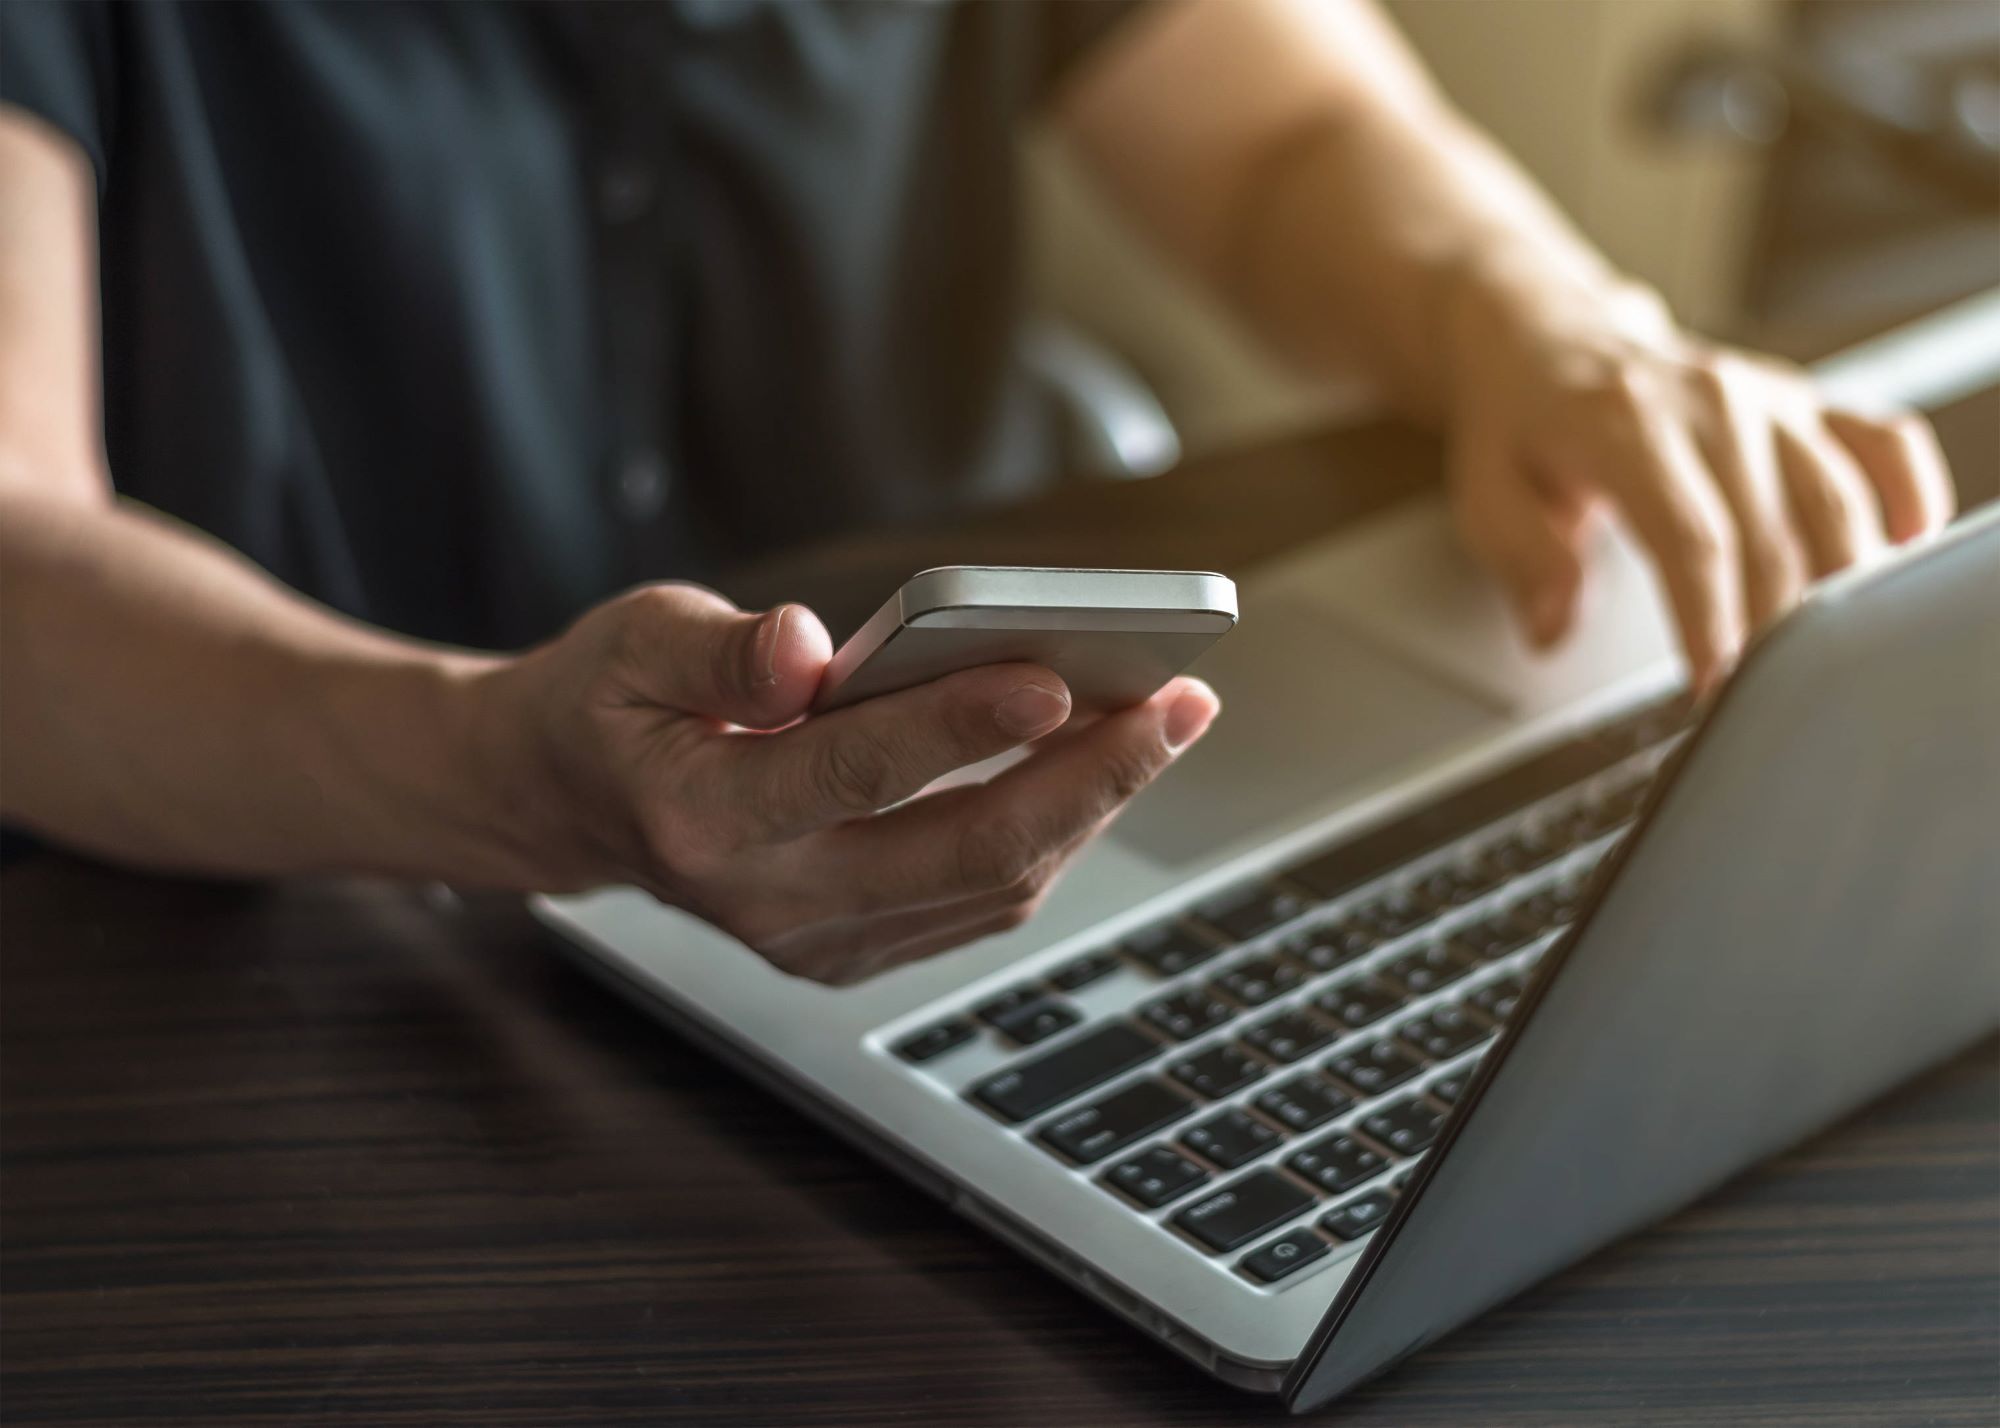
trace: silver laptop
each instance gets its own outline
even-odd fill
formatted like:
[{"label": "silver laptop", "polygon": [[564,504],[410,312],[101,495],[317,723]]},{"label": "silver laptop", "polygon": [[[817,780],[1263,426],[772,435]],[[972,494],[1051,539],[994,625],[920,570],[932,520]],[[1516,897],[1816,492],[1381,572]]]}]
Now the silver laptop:
[{"label": "silver laptop", "polygon": [[[1437,504],[1422,500],[1287,557],[1243,582],[1240,626],[1196,667],[1223,694],[1225,717],[1078,865],[1029,927],[841,991],[792,980],[705,924],[626,889],[537,903],[588,968],[1217,1376],[1311,1409],[1552,1270],[1663,1214],[2000,1023],[2000,881],[1992,823],[2000,802],[2000,515],[1973,516],[1925,547],[1825,585],[1755,649],[1714,707],[1692,722],[1663,609],[1634,550],[1608,536],[1578,634],[1548,657],[1522,646],[1497,595],[1458,555]],[[1820,374],[1850,401],[1943,402],[2000,376],[2000,293],[1832,362]]]}]

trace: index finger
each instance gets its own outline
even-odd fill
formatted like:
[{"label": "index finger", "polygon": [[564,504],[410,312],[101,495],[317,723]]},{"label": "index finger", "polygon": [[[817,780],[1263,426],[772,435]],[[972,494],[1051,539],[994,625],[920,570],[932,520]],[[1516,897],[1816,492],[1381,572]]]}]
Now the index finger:
[{"label": "index finger", "polygon": [[914,688],[883,695],[819,716],[782,732],[734,739],[728,754],[729,794],[763,839],[778,840],[880,811],[909,798],[940,777],[1023,744],[1060,726],[1071,711],[1068,690],[1059,677],[1042,667],[1025,664],[1004,664],[959,671]]},{"label": "index finger", "polygon": [[1008,892],[1032,899],[1066,854],[1108,822],[1202,733],[1220,706],[1212,690],[1200,681],[1181,677],[1141,705],[1109,716],[1057,742],[979,786],[954,790],[839,831],[829,847],[832,869],[853,907],[864,911],[933,906]]},{"label": "index finger", "polygon": [[1597,473],[1597,483],[1611,494],[1646,548],[1666,591],[1696,685],[1706,685],[1723,673],[1738,654],[1744,638],[1744,595],[1741,587],[1737,533],[1727,504],[1687,430],[1657,415],[1643,421],[1623,455],[1627,464],[1622,471]]}]

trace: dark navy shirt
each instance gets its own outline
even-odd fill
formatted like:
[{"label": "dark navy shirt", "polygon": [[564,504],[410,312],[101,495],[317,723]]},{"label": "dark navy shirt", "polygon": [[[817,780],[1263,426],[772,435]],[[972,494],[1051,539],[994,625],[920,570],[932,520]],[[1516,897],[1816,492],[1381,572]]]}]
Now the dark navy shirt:
[{"label": "dark navy shirt", "polygon": [[117,487],[233,543],[287,582],[353,615],[428,638],[509,647],[549,634],[594,599],[642,577],[704,576],[730,561],[865,522],[913,521],[1028,491],[1054,467],[1051,415],[1013,361],[1020,303],[1014,141],[1039,101],[1126,8],[1123,4],[720,0],[606,4],[389,3],[133,4],[0,0],[0,95],[74,137],[95,167],[100,203],[106,440]]}]

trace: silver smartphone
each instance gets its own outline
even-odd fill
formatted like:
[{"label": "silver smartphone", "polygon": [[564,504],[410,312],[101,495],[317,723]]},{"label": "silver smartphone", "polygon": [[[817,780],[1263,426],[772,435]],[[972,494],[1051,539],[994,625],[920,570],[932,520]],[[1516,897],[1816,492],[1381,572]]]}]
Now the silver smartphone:
[{"label": "silver smartphone", "polygon": [[1128,707],[1148,698],[1235,624],[1237,615],[1236,591],[1230,578],[1210,572],[949,565],[913,575],[834,656],[824,676],[814,708],[821,712],[920,684],[962,669],[995,663],[1028,662],[1046,666],[1067,682],[1075,710],[1101,712]]}]

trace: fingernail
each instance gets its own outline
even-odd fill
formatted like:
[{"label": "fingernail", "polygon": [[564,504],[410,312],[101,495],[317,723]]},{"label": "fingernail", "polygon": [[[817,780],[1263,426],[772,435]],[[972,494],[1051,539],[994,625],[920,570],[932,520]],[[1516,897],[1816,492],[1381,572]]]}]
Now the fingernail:
[{"label": "fingernail", "polygon": [[763,617],[755,638],[756,688],[768,687],[778,682],[777,658],[791,606],[783,606]]},{"label": "fingernail", "polygon": [[1209,726],[1219,709],[1219,703],[1212,691],[1205,685],[1195,681],[1195,686],[1180,695],[1170,707],[1166,716],[1164,732],[1169,749],[1177,754],[1201,736]]},{"label": "fingernail", "polygon": [[1018,687],[996,705],[994,715],[997,724],[1006,734],[1023,739],[1036,736],[1053,729],[1067,717],[1071,706],[1067,693],[1031,683]]}]

